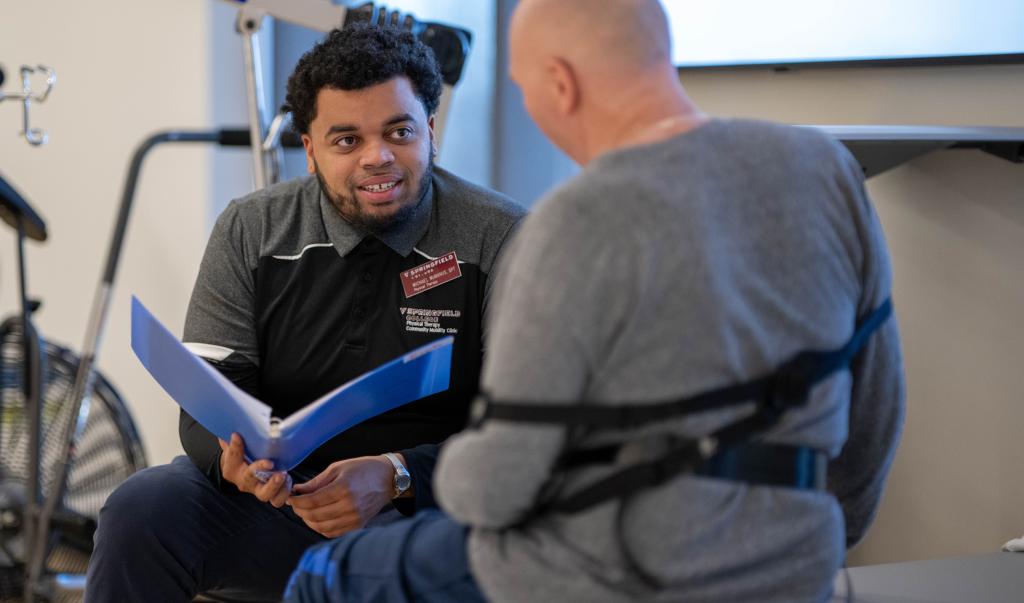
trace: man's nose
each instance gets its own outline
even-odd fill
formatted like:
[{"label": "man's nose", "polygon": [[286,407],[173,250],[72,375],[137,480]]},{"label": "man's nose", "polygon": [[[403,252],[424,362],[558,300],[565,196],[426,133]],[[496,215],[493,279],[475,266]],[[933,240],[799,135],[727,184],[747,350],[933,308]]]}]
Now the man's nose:
[{"label": "man's nose", "polygon": [[376,141],[365,145],[361,157],[362,166],[366,168],[383,166],[388,165],[394,162],[395,157],[392,151],[384,141]]}]

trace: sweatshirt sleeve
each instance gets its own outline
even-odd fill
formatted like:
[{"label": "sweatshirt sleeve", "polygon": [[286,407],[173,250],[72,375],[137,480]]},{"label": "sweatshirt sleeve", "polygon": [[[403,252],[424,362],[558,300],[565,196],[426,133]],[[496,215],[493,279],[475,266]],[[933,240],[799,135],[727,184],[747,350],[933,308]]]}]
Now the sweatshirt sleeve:
[{"label": "sweatshirt sleeve", "polygon": [[[861,540],[875,517],[899,441],[905,412],[905,390],[897,321],[894,314],[870,339],[851,365],[853,386],[850,401],[847,440],[839,455],[830,462],[828,469],[828,486],[841,505],[847,529],[847,546],[851,547]],[[860,218],[858,226],[863,249],[862,294],[858,312],[861,317],[880,306],[892,293],[892,273],[881,226],[864,190],[859,167],[850,157],[847,168],[850,195],[859,211],[853,212]]]},{"label": "sweatshirt sleeve", "polygon": [[[248,393],[259,399],[259,357],[253,318],[254,289],[252,262],[247,256],[254,246],[246,237],[239,211],[239,205],[235,202],[227,207],[216,222],[207,245],[187,312],[183,340],[186,346],[206,360],[226,377]],[[186,455],[216,484],[221,485],[220,464],[221,451],[215,436],[182,410],[179,420],[179,436]]]}]

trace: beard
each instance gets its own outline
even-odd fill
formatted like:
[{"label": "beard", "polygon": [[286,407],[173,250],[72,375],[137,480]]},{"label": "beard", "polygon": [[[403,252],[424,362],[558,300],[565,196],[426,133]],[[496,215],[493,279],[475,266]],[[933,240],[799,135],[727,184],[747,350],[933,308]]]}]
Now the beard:
[{"label": "beard", "polygon": [[374,215],[366,212],[354,196],[347,196],[338,191],[333,190],[325,180],[317,163],[314,161],[315,173],[322,192],[343,217],[349,223],[368,232],[375,234],[400,226],[406,222],[414,213],[423,200],[432,180],[433,164],[433,156],[427,163],[412,201],[400,206],[396,212],[390,215]]}]

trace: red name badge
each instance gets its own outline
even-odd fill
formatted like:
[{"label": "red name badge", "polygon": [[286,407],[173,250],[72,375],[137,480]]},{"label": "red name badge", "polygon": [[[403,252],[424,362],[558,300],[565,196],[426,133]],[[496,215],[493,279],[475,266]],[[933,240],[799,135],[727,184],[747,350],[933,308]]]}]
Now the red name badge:
[{"label": "red name badge", "polygon": [[416,295],[461,277],[461,272],[455,252],[453,251],[431,260],[426,263],[400,273],[405,296],[409,298]]}]

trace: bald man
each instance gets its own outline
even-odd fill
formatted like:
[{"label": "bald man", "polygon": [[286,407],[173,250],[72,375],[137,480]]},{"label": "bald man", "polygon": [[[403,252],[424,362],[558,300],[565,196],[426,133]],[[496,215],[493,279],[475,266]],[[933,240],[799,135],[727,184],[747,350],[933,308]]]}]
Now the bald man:
[{"label": "bald man", "polygon": [[444,445],[436,474],[435,493],[447,515],[421,514],[402,524],[352,535],[307,553],[292,581],[291,600],[384,601],[826,601],[846,548],[861,539],[875,513],[903,420],[903,381],[897,327],[890,315],[891,271],[882,232],[864,189],[860,168],[840,144],[813,131],[760,122],[711,118],[698,109],[683,90],[671,61],[667,18],[656,0],[522,0],[511,25],[511,75],[522,89],[527,109],[544,132],[585,169],[537,204],[515,238],[499,281],[475,425]]}]

